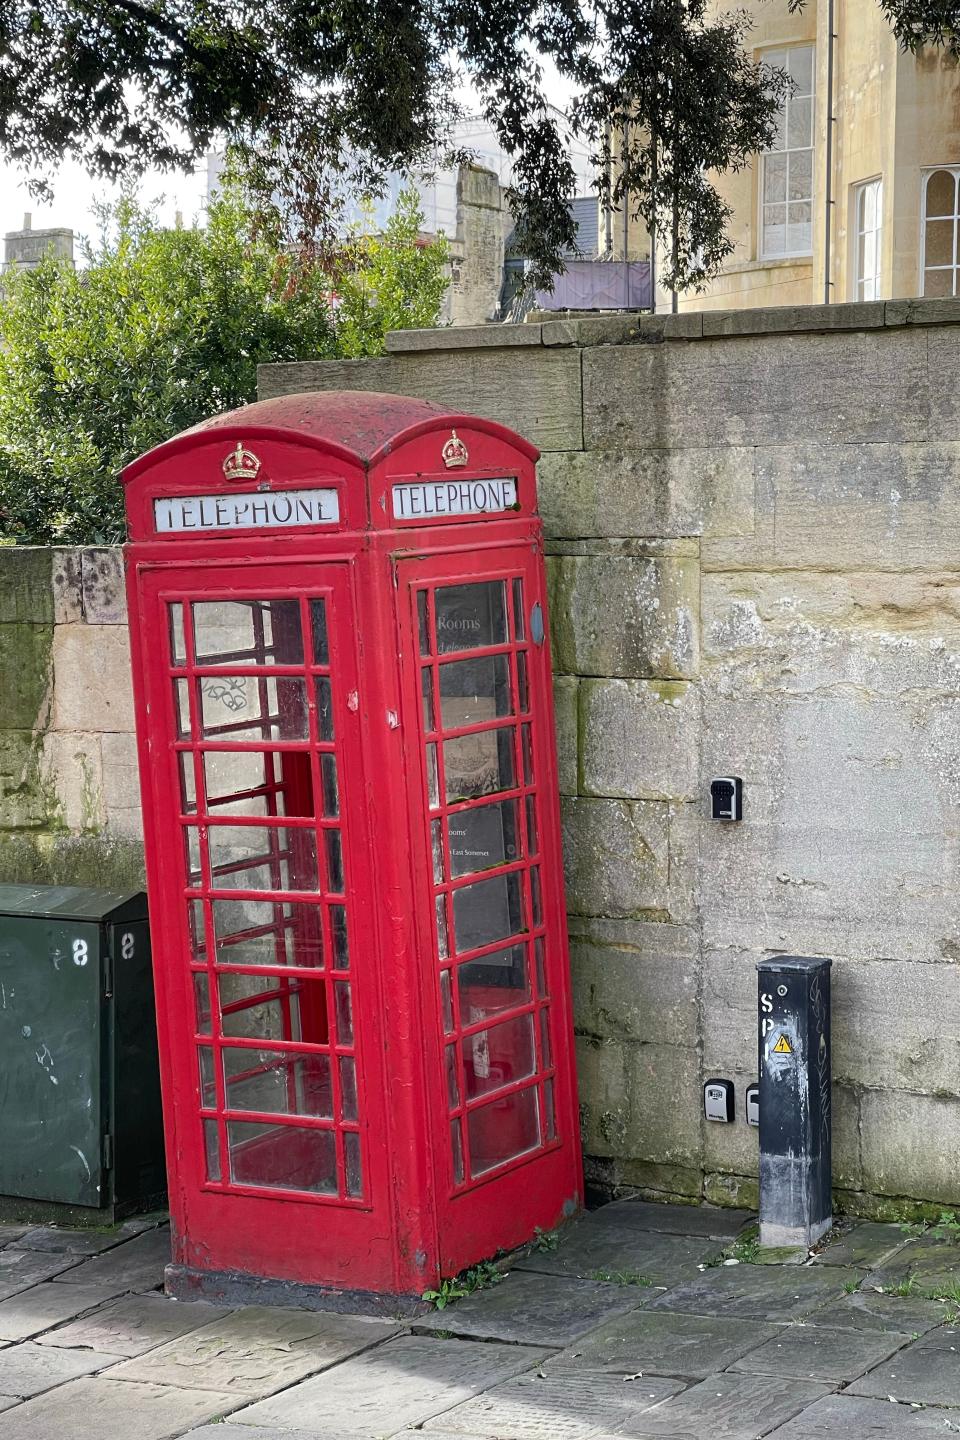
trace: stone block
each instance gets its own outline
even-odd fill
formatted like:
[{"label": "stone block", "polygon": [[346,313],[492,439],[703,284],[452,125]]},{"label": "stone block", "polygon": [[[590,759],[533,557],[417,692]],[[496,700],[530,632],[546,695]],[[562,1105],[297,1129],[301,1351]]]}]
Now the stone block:
[{"label": "stone block", "polygon": [[823,305],[789,305],[738,310],[719,310],[704,313],[702,321],[703,337],[774,334],[795,334],[802,331],[825,332],[876,328],[885,324],[885,305],[884,301],[868,302],[863,301]]},{"label": "stone block", "polygon": [[103,1300],[113,1297],[113,1286],[92,1290],[79,1286],[66,1286],[42,1285],[0,1305],[0,1338],[21,1338],[23,1331],[38,1335],[37,1344],[66,1349],[91,1349],[127,1358],[140,1355],[213,1321],[223,1322],[232,1312],[203,1302],[179,1302],[160,1295],[149,1294],[127,1297],[95,1309]]},{"label": "stone block", "polygon": [[[537,324],[493,324],[426,328],[390,331],[385,338],[385,348],[388,355],[419,351],[453,351],[481,348],[504,348],[541,346],[541,326]],[[485,202],[463,196],[465,203],[475,204]]]},{"label": "stone block", "polygon": [[735,1239],[746,1225],[755,1218],[749,1211],[722,1210],[705,1205],[652,1203],[630,1198],[601,1206],[587,1216],[585,1222],[592,1227],[634,1228],[648,1232],[700,1237],[729,1242]]},{"label": "stone block", "polygon": [[[56,1284],[111,1285],[117,1294],[127,1291],[140,1292],[156,1289],[162,1286],[165,1266],[169,1263],[171,1242],[169,1228],[165,1227],[149,1231],[103,1254],[87,1260],[56,1276]],[[59,1257],[62,1262],[73,1257]]]},{"label": "stone block", "polygon": [[698,686],[682,681],[583,680],[580,685],[581,791],[583,795],[648,800],[691,800],[697,798],[699,781],[700,695]]},{"label": "stone block", "polygon": [[76,1257],[64,1255],[52,1256],[29,1251],[21,1251],[8,1247],[0,1252],[0,1300],[5,1300],[29,1288],[59,1275],[76,1265]]},{"label": "stone block", "polygon": [[42,738],[42,766],[46,789],[55,800],[56,821],[75,831],[98,831],[105,822],[101,749],[101,736],[97,733],[49,731]]},{"label": "stone block", "polygon": [[558,766],[560,793],[566,795],[576,795],[578,790],[578,679],[573,676],[555,675],[553,683]]},{"label": "stone block", "polygon": [[614,1041],[581,1040],[578,1045],[578,1075],[585,1149],[592,1155],[622,1156],[657,1165],[682,1166],[700,1163],[700,1069],[696,1049],[659,1044],[632,1044]]},{"label": "stone block", "polygon": [[235,1410],[241,1398],[226,1392],[213,1392],[116,1381],[104,1375],[76,1380],[21,1404],[3,1422],[4,1440],[90,1440],[94,1437],[134,1437],[138,1440],[170,1440],[194,1426]]},{"label": "stone block", "polygon": [[797,1417],[769,1434],[768,1440],[836,1440],[839,1435],[848,1440],[908,1440],[935,1435],[942,1439],[945,1428],[944,1411],[912,1409],[907,1403],[891,1403],[888,1397],[878,1400],[858,1398],[847,1392],[840,1395],[827,1395],[802,1411]]},{"label": "stone block", "polygon": [[664,1440],[678,1440],[682,1437],[709,1436],[711,1440],[754,1440],[792,1417],[826,1393],[830,1387],[820,1382],[763,1376],[748,1376],[729,1372],[713,1375],[638,1418],[630,1434],[646,1437],[662,1436]]},{"label": "stone block", "polygon": [[960,1407],[960,1366],[957,1362],[958,1328],[954,1325],[947,1325],[924,1335],[891,1359],[851,1385],[846,1393],[881,1398],[894,1394],[898,1401],[922,1405]]},{"label": "stone block", "polygon": [[732,1368],[741,1372],[840,1382],[851,1381],[887,1358],[909,1340],[909,1334],[818,1328],[797,1325],[792,1326],[740,1359]]},{"label": "stone block", "polygon": [[575,1026],[581,1033],[605,1039],[695,1046],[698,1038],[699,948],[695,927],[572,917],[570,923],[570,955],[573,989]]},{"label": "stone block", "polygon": [[672,1285],[683,1279],[695,1276],[703,1265],[718,1260],[722,1252],[723,1242],[700,1237],[669,1235],[647,1232],[633,1226],[618,1226],[612,1223],[594,1227],[585,1221],[568,1229],[554,1250],[534,1250],[513,1265],[512,1269],[526,1272],[587,1278],[634,1286],[640,1289]]},{"label": "stone block", "polygon": [[0,732],[0,825],[4,830],[17,831],[42,828],[52,819],[57,820],[56,801],[45,781],[40,764],[42,737],[28,731],[10,730]]},{"label": "stone block", "polygon": [[645,1416],[683,1388],[682,1382],[671,1378],[638,1376],[632,1385],[611,1385],[609,1374],[578,1364],[572,1370],[570,1366],[542,1367],[498,1386],[449,1411],[423,1428],[423,1440],[464,1435],[473,1440],[496,1440],[508,1436],[513,1440],[608,1440],[621,1434],[635,1435]]},{"label": "stone block", "polygon": [[51,676],[51,656],[54,634],[53,624],[0,623],[0,672],[4,680],[4,703],[3,722],[6,729],[27,731],[45,728],[49,716]]},{"label": "stone block", "polygon": [[725,1369],[747,1351],[775,1337],[779,1331],[772,1326],[744,1320],[733,1326],[723,1319],[641,1309],[613,1320],[577,1343],[576,1352],[565,1352],[548,1363],[548,1368],[597,1367],[609,1375],[667,1373],[695,1380]]},{"label": "stone block", "polygon": [[861,1122],[864,1187],[875,1193],[923,1199],[956,1206],[958,1199],[956,1157],[960,1150],[960,1109],[955,1096],[941,1097],[915,1095],[892,1091],[866,1091],[861,1098]]},{"label": "stone block", "polygon": [[[675,448],[738,445],[786,444],[806,440],[830,440],[838,443],[925,440],[929,435],[930,388],[925,331],[880,328],[831,334],[797,333],[773,341],[766,336],[708,340],[687,345],[600,347],[583,351],[584,443],[587,449]],[[943,371],[944,389],[949,383],[950,367]],[[871,374],[871,385],[865,389],[862,377]],[[888,403],[891,394],[899,396],[895,406]]]},{"label": "stone block", "polygon": [[662,920],[670,918],[670,883],[669,806],[663,802],[615,800],[567,797],[562,802],[563,829],[568,910],[573,914]]},{"label": "stone block", "polygon": [[[468,1296],[432,1320],[416,1321],[416,1333],[443,1331],[455,1336],[506,1342],[522,1346],[563,1347],[599,1325],[603,1319],[638,1307],[647,1298],[642,1287],[513,1271],[496,1287]],[[534,1363],[541,1357],[526,1351]]]},{"label": "stone block", "polygon": [[136,737],[133,733],[106,733],[101,736],[103,786],[102,793],[108,828],[117,834],[137,839],[142,838],[142,815]]},{"label": "stone block", "polygon": [[15,624],[42,626],[52,625],[55,618],[52,578],[53,569],[52,552],[48,547],[16,546],[3,546],[0,550],[0,626]]},{"label": "stone block", "polygon": [[[57,1337],[73,1329],[69,1323],[64,1331],[54,1329],[113,1299],[114,1291],[110,1286],[62,1286],[51,1283],[39,1283],[0,1302],[0,1342],[16,1342],[36,1337],[41,1344],[58,1344]],[[91,1321],[81,1321],[76,1322],[81,1328],[89,1324],[92,1329],[84,1331],[83,1347],[117,1353],[109,1344],[98,1344],[97,1339],[104,1332]]]},{"label": "stone block", "polygon": [[134,729],[132,688],[128,632],[125,626],[76,624],[56,627],[53,648],[54,687],[53,728],[60,730],[85,731],[91,730],[130,731]]},{"label": "stone block", "polygon": [[[470,413],[498,421],[516,430],[542,450],[578,449],[582,444],[580,357],[577,351],[558,348],[547,349],[522,340],[516,346],[483,346],[454,354],[420,351],[361,360],[302,362],[260,366],[258,372],[258,391],[260,398],[311,390],[353,389],[411,395],[434,401],[453,411]],[[496,334],[501,327],[489,327]]]},{"label": "stone block", "polygon": [[885,323],[890,326],[917,325],[951,325],[960,324],[960,300],[951,298],[907,298],[885,301]]},{"label": "stone block", "polygon": [[27,1342],[10,1346],[0,1351],[0,1394],[25,1398],[34,1396],[81,1376],[103,1369],[116,1363],[116,1356],[94,1351],[59,1351]]},{"label": "stone block", "polygon": [[71,547],[55,547],[52,551],[52,566],[51,581],[53,592],[53,619],[56,624],[72,623],[83,619],[83,610],[81,562],[82,551]]},{"label": "stone block", "polygon": [[878,1292],[871,1281],[863,1288],[830,1301],[807,1316],[804,1324],[811,1326],[824,1326],[833,1330],[847,1329],[887,1333],[892,1332],[920,1335],[941,1325],[944,1319],[943,1303],[913,1296],[895,1296]]},{"label": "stone block", "polygon": [[709,1270],[697,1278],[680,1284],[652,1303],[651,1309],[728,1317],[731,1321],[743,1318],[784,1324],[799,1321],[828,1301],[841,1295],[843,1290],[843,1271],[798,1266],[769,1266],[742,1264],[734,1267],[720,1267]]},{"label": "stone block", "polygon": [[83,609],[84,619],[90,625],[120,625],[126,622],[127,612],[122,549],[118,546],[85,549],[81,555]]},{"label": "stone block", "polygon": [[538,498],[547,536],[569,538],[594,537],[658,537],[708,535],[715,538],[752,537],[754,530],[754,450],[734,447],[726,450],[680,450],[659,449],[566,451],[545,454],[538,465]]},{"label": "stone block", "polygon": [[552,582],[550,602],[552,646],[555,666],[563,673],[634,678],[695,679],[699,664],[699,566],[691,559],[668,557],[654,558],[602,554],[558,557],[548,562]]}]

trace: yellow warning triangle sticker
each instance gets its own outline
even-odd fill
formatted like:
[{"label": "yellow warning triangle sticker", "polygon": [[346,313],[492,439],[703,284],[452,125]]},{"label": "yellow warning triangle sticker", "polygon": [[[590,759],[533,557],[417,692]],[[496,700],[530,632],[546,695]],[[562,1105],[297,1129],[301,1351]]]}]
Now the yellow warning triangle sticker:
[{"label": "yellow warning triangle sticker", "polygon": [[778,1054],[793,1054],[792,1048],[785,1034],[781,1033],[776,1043],[773,1047],[773,1053]]}]

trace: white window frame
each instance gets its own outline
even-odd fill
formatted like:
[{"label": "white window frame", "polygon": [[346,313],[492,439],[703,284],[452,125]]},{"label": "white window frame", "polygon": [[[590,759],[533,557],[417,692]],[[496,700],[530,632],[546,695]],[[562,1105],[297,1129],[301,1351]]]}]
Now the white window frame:
[{"label": "white window frame", "polygon": [[[882,265],[881,250],[883,226],[883,176],[875,176],[853,185],[851,222],[852,256],[852,300],[880,300],[882,285]],[[874,274],[868,276],[861,272],[861,239],[868,235],[873,235]],[[874,225],[868,229],[864,223],[867,193],[874,189]]]},{"label": "white window frame", "polygon": [[[800,44],[781,46],[760,52],[759,60],[777,68],[787,68],[789,55],[805,49],[810,52],[811,87],[809,94],[788,93],[785,97],[781,117],[783,148],[761,152],[759,169],[758,214],[759,259],[771,261],[811,257],[813,252],[813,226],[816,177],[814,162],[816,107],[816,47],[811,41]],[[789,204],[810,204],[810,246],[798,249],[771,250],[766,243],[765,206],[764,199],[767,155],[782,155],[787,157],[787,193],[784,201],[785,221],[785,243],[789,230]],[[808,146],[787,147],[791,105],[794,100],[810,99],[810,142]],[[789,155],[806,151],[810,153],[810,192],[809,196],[791,198],[789,194]]]},{"label": "white window frame", "polygon": [[[951,296],[956,297],[958,293],[958,271],[960,267],[958,232],[960,228],[960,164],[942,164],[926,168],[922,174],[920,217],[920,249],[919,290],[920,297],[926,295],[926,252],[927,224],[930,219],[953,219],[953,243],[952,264],[932,266],[931,269],[951,272],[952,278]],[[954,184],[954,203],[952,216],[927,216],[927,198],[929,183],[932,177],[941,172],[946,172],[953,176]]]}]

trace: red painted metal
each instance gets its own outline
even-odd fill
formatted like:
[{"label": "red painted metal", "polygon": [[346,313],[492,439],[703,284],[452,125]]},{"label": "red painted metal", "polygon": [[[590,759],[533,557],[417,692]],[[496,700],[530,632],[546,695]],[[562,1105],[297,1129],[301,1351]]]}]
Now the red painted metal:
[{"label": "red painted metal", "polygon": [[[548,642],[535,629],[546,608],[534,447],[502,426],[405,397],[342,392],[270,400],[208,421],[137,460],[124,474],[131,541],[126,556],[176,1272],[203,1291],[205,1277],[243,1277],[379,1295],[413,1297],[467,1265],[523,1242],[577,1208],[582,1199]],[[277,529],[156,530],[153,505],[202,495],[217,526],[238,486],[222,467],[238,446],[250,455],[240,487],[288,512],[284,491],[335,491],[340,519]],[[487,514],[395,517],[394,504],[429,505],[430,498],[394,499],[393,486],[441,482],[450,497],[500,493],[500,482],[516,482],[516,502]],[[459,438],[452,468],[443,458],[453,430]]]}]

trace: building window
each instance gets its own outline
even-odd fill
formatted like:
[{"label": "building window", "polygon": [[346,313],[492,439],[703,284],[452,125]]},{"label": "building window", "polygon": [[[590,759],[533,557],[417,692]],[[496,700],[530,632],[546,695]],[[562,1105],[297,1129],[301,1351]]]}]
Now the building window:
[{"label": "building window", "polygon": [[761,157],[760,194],[760,258],[780,258],[812,255],[814,86],[814,46],[805,45],[764,52],[762,61],[771,67],[786,70],[793,81],[792,90],[785,97],[773,145]]},{"label": "building window", "polygon": [[921,260],[922,274],[921,294],[925,296],[950,297],[958,295],[958,182],[960,178],[960,167],[943,167],[925,175],[923,191],[923,227]]},{"label": "building window", "polygon": [[877,300],[881,295],[882,180],[878,178],[854,187],[854,300]]}]

